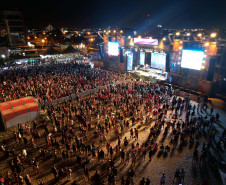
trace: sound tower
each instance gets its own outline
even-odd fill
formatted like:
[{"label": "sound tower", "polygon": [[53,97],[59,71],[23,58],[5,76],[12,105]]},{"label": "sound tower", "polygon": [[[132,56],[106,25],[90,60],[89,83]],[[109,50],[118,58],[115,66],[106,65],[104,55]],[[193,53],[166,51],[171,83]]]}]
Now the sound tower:
[{"label": "sound tower", "polygon": [[214,71],[216,59],[214,58],[215,59],[211,58],[210,57],[209,66],[209,67],[207,75],[207,81],[212,81],[214,76]]},{"label": "sound tower", "polygon": [[151,65],[151,52],[145,52],[145,66],[146,64]]},{"label": "sound tower", "polygon": [[99,45],[99,51],[101,59],[103,59],[103,45]]},{"label": "sound tower", "polygon": [[124,48],[120,47],[120,62],[123,63],[124,61],[123,53],[123,49]]},{"label": "sound tower", "polygon": [[134,56],[133,59],[134,57],[133,62],[133,67],[136,67],[138,64],[138,52],[134,52],[136,51],[133,52]]},{"label": "sound tower", "polygon": [[167,54],[166,57],[166,72],[170,72],[170,54]]}]

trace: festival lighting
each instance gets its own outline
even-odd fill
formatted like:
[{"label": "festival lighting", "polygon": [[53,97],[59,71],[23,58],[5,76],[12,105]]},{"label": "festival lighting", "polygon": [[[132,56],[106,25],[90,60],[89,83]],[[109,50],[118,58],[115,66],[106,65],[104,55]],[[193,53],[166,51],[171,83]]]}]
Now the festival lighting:
[{"label": "festival lighting", "polygon": [[123,30],[121,30],[120,33],[123,33]]},{"label": "festival lighting", "polygon": [[197,34],[198,37],[202,37],[202,34],[200,33]]},{"label": "festival lighting", "polygon": [[114,30],[114,33],[116,33],[116,30]]},{"label": "festival lighting", "polygon": [[128,39],[132,38],[130,37],[132,36],[128,36]]},{"label": "festival lighting", "polygon": [[106,31],[107,30],[104,30],[104,34]]},{"label": "festival lighting", "polygon": [[182,50],[182,46],[181,47],[180,45],[179,50]]},{"label": "festival lighting", "polygon": [[138,38],[141,38],[141,36],[138,36]]},{"label": "festival lighting", "polygon": [[166,38],[164,36],[163,41],[166,41]]},{"label": "festival lighting", "polygon": [[209,43],[207,42],[206,41],[205,46],[209,46]]},{"label": "festival lighting", "polygon": [[177,32],[176,35],[179,36],[180,34],[180,32]]},{"label": "festival lighting", "polygon": [[192,34],[188,33],[185,35],[189,36]]},{"label": "festival lighting", "polygon": [[44,43],[45,41],[46,40],[42,39],[41,42]]},{"label": "festival lighting", "polygon": [[205,69],[205,66],[200,67],[203,69]]},{"label": "festival lighting", "polygon": [[30,38],[28,35],[27,39],[29,40]]},{"label": "festival lighting", "polygon": [[152,39],[152,37],[149,37],[149,39]]}]

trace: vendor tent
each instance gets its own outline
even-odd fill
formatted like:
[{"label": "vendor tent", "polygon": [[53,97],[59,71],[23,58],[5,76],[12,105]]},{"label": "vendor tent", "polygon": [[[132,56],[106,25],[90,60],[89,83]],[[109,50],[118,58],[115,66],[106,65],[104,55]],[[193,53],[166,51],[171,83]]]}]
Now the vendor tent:
[{"label": "vendor tent", "polygon": [[25,123],[31,121],[33,121],[39,114],[40,110],[38,104],[34,98],[32,97],[26,97],[19,99],[0,103],[0,120],[1,128],[3,128],[7,129],[20,123]]},{"label": "vendor tent", "polygon": [[53,48],[53,46],[51,46],[45,51],[44,51],[42,55],[53,55],[62,54],[60,52]]},{"label": "vendor tent", "polygon": [[70,43],[67,48],[62,52],[67,53],[79,53],[79,50],[74,48]]}]

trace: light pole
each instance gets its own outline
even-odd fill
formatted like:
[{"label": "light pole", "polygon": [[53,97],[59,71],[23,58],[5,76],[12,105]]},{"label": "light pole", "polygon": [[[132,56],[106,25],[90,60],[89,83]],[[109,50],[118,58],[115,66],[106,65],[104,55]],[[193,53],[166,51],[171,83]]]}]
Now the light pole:
[{"label": "light pole", "polygon": [[41,40],[42,44],[42,51],[43,49],[43,48],[45,40],[43,39]]},{"label": "light pole", "polygon": [[1,56],[4,60],[4,65],[5,63],[5,61],[6,55],[2,54]]}]

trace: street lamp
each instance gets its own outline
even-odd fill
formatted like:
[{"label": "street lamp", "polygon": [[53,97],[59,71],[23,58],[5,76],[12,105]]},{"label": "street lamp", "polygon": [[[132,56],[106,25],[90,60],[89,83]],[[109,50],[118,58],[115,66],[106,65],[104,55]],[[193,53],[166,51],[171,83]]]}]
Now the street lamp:
[{"label": "street lamp", "polygon": [[7,57],[3,54],[1,56],[4,60],[4,64],[5,62],[5,58]]},{"label": "street lamp", "polygon": [[43,51],[43,47],[45,40],[44,39],[41,40],[42,44],[42,49]]},{"label": "street lamp", "polygon": [[217,37],[216,36],[216,33],[211,33],[210,37],[213,38]]}]

